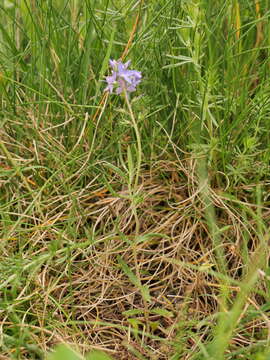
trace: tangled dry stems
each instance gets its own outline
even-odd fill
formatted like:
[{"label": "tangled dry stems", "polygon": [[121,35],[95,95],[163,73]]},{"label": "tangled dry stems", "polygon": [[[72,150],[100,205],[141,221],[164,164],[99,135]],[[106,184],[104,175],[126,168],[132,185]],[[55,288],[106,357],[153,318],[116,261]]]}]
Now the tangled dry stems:
[{"label": "tangled dry stems", "polygon": [[[201,198],[199,186],[194,171],[195,167],[194,160],[178,162],[160,160],[153,164],[150,170],[141,172],[140,191],[140,200],[136,205],[140,227],[138,238],[134,213],[134,205],[130,199],[127,185],[113,173],[110,186],[115,189],[115,194],[103,186],[99,186],[92,180],[84,188],[66,195],[57,188],[46,199],[42,205],[42,212],[24,216],[23,226],[29,239],[24,241],[21,249],[26,262],[32,258],[48,254],[20,288],[16,301],[27,305],[22,327],[30,327],[32,341],[46,351],[59,341],[75,344],[83,353],[94,347],[108,350],[118,359],[131,359],[136,351],[151,359],[166,359],[179,339],[184,349],[197,349],[198,339],[208,342],[214,314],[219,308],[221,282],[208,269],[217,270],[215,251],[204,216],[204,204]],[[244,245],[252,253],[259,241],[254,221],[246,222],[241,212],[226,199],[220,190],[211,189],[211,198],[216,210],[218,225],[223,228],[221,245],[226,255],[227,275],[236,280],[240,280],[246,265],[242,250]],[[269,324],[266,317],[259,313],[257,317],[241,325],[232,342],[232,347],[248,346],[259,329],[265,328],[269,335]],[[151,302],[146,302],[141,290],[122,268],[120,258],[134,275],[139,274],[138,283],[149,288]],[[248,300],[242,315],[244,317],[250,306],[259,308],[263,298],[255,295]],[[1,316],[2,331],[15,326],[4,311]],[[16,231],[9,245],[8,253],[17,252]],[[230,289],[231,301],[235,298],[239,288],[231,283]],[[261,209],[265,221],[269,218],[269,210]],[[67,233],[66,226],[69,221],[71,231]],[[22,203],[22,214],[27,205]],[[28,349],[21,350],[26,357]],[[17,204],[15,197],[10,200]],[[243,204],[249,200],[242,199]]]}]

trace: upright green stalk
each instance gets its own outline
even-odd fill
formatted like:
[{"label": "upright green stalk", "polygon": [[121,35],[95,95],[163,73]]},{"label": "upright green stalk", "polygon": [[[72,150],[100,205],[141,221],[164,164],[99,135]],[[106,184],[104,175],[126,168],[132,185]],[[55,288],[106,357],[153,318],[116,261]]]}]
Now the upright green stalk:
[{"label": "upright green stalk", "polygon": [[141,167],[142,153],[141,139],[137,123],[134,116],[130,102],[128,96],[126,89],[124,92],[125,96],[125,98],[128,108],[132,122],[133,127],[136,135],[137,149],[137,154],[138,152],[136,171],[135,180],[134,184],[135,190],[137,188],[139,179],[140,171]]},{"label": "upright green stalk", "polygon": [[136,120],[133,113],[126,89],[124,89],[124,94],[126,102],[130,115],[133,127],[135,131],[137,144],[137,151],[138,155],[137,160],[136,171],[134,185],[134,189],[132,193],[132,209],[136,224],[135,235],[135,239],[133,249],[133,254],[135,263],[136,271],[137,278],[138,278],[140,282],[140,274],[138,265],[137,252],[137,242],[139,234],[140,226],[136,206],[136,193],[138,185],[139,176],[140,172],[142,155],[141,142],[140,134],[139,131]]}]

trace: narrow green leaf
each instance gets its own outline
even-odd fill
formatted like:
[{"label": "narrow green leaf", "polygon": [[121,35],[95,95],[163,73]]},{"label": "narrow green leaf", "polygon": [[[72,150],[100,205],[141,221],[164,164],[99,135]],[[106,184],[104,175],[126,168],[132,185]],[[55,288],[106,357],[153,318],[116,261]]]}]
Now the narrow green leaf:
[{"label": "narrow green leaf", "polygon": [[154,308],[156,309],[152,309],[151,312],[151,313],[163,316],[164,317],[170,318],[174,316],[172,312],[165,309],[159,308]]},{"label": "narrow green leaf", "polygon": [[151,302],[151,298],[148,286],[146,285],[142,285],[140,281],[137,277],[132,271],[129,267],[119,255],[117,258],[120,265],[123,271],[128,277],[131,282],[139,289],[144,300],[148,302]]},{"label": "narrow green leaf", "polygon": [[131,185],[133,180],[134,174],[134,166],[132,154],[131,148],[129,145],[127,149],[128,158],[128,162],[129,176],[129,182]]},{"label": "narrow green leaf", "polygon": [[132,309],[130,310],[129,310],[122,312],[123,315],[128,316],[140,315],[143,314],[143,310],[139,309]]},{"label": "narrow green leaf", "polygon": [[98,95],[101,87],[102,81],[104,77],[106,71],[108,67],[109,60],[111,55],[112,47],[114,39],[115,33],[115,28],[114,28],[111,34],[110,40],[108,45],[106,54],[102,63],[102,65],[99,74],[99,80],[97,84],[96,91],[96,96]]}]

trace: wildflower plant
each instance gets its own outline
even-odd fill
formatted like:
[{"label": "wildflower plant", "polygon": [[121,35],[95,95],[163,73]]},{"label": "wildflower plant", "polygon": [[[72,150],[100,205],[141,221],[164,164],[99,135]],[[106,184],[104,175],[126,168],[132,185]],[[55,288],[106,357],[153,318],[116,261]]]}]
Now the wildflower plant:
[{"label": "wildflower plant", "polygon": [[[133,183],[133,188],[134,190],[132,199],[133,205],[133,210],[136,223],[136,233],[138,236],[139,230],[139,222],[136,209],[136,199],[137,195],[139,178],[141,166],[142,158],[142,150],[141,139],[139,129],[131,105],[129,98],[129,93],[135,91],[137,85],[141,82],[142,76],[141,72],[136,70],[132,70],[128,69],[130,64],[130,60],[124,63],[120,60],[119,61],[113,60],[109,60],[109,64],[111,69],[111,75],[106,77],[107,87],[103,90],[110,93],[123,94],[130,116],[132,125],[135,133],[137,146],[136,151],[137,159],[135,168],[133,165],[132,155],[130,147],[128,147],[128,161],[130,169],[130,185],[129,183],[130,192],[132,193],[131,187],[131,183]],[[139,272],[137,268],[137,275],[139,275]],[[135,259],[137,254],[134,254]]]}]

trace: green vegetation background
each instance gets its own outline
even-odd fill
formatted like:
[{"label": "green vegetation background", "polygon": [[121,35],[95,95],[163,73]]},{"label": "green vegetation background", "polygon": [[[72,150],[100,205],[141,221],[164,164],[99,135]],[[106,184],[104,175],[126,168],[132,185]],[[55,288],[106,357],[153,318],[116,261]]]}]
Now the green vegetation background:
[{"label": "green vegetation background", "polygon": [[[269,359],[269,231],[270,84],[269,80],[270,2],[264,0],[2,0],[0,7],[0,94],[1,98],[0,135],[0,344],[2,359],[40,359],[59,342],[67,342],[84,355],[93,348],[107,351],[117,359]],[[127,103],[125,96],[103,94],[109,58],[131,60],[131,68],[142,71],[143,81]],[[113,273],[112,290],[119,302],[125,288],[133,291],[140,298],[132,303],[124,302],[122,315],[117,318],[107,318],[102,306],[108,301],[97,279],[97,294],[89,296],[89,303],[101,304],[100,312],[87,319],[87,287],[81,288],[85,280],[99,275],[105,284]],[[182,292],[179,308],[168,304],[168,296],[177,296],[163,284],[166,301],[155,306],[151,281],[143,280],[158,270],[154,259],[158,252],[172,267],[162,272],[165,283],[176,280],[176,268],[183,282],[192,289]],[[181,218],[191,232],[196,223],[196,231],[183,252],[166,255],[165,240],[176,250],[182,238],[173,234],[173,222]],[[143,251],[153,251],[147,268],[140,255]],[[204,310],[194,305],[200,303],[202,295],[207,297]],[[170,229],[158,225],[166,218],[172,223]],[[199,290],[201,275],[205,282]],[[158,190],[152,191],[158,182]]]}]

